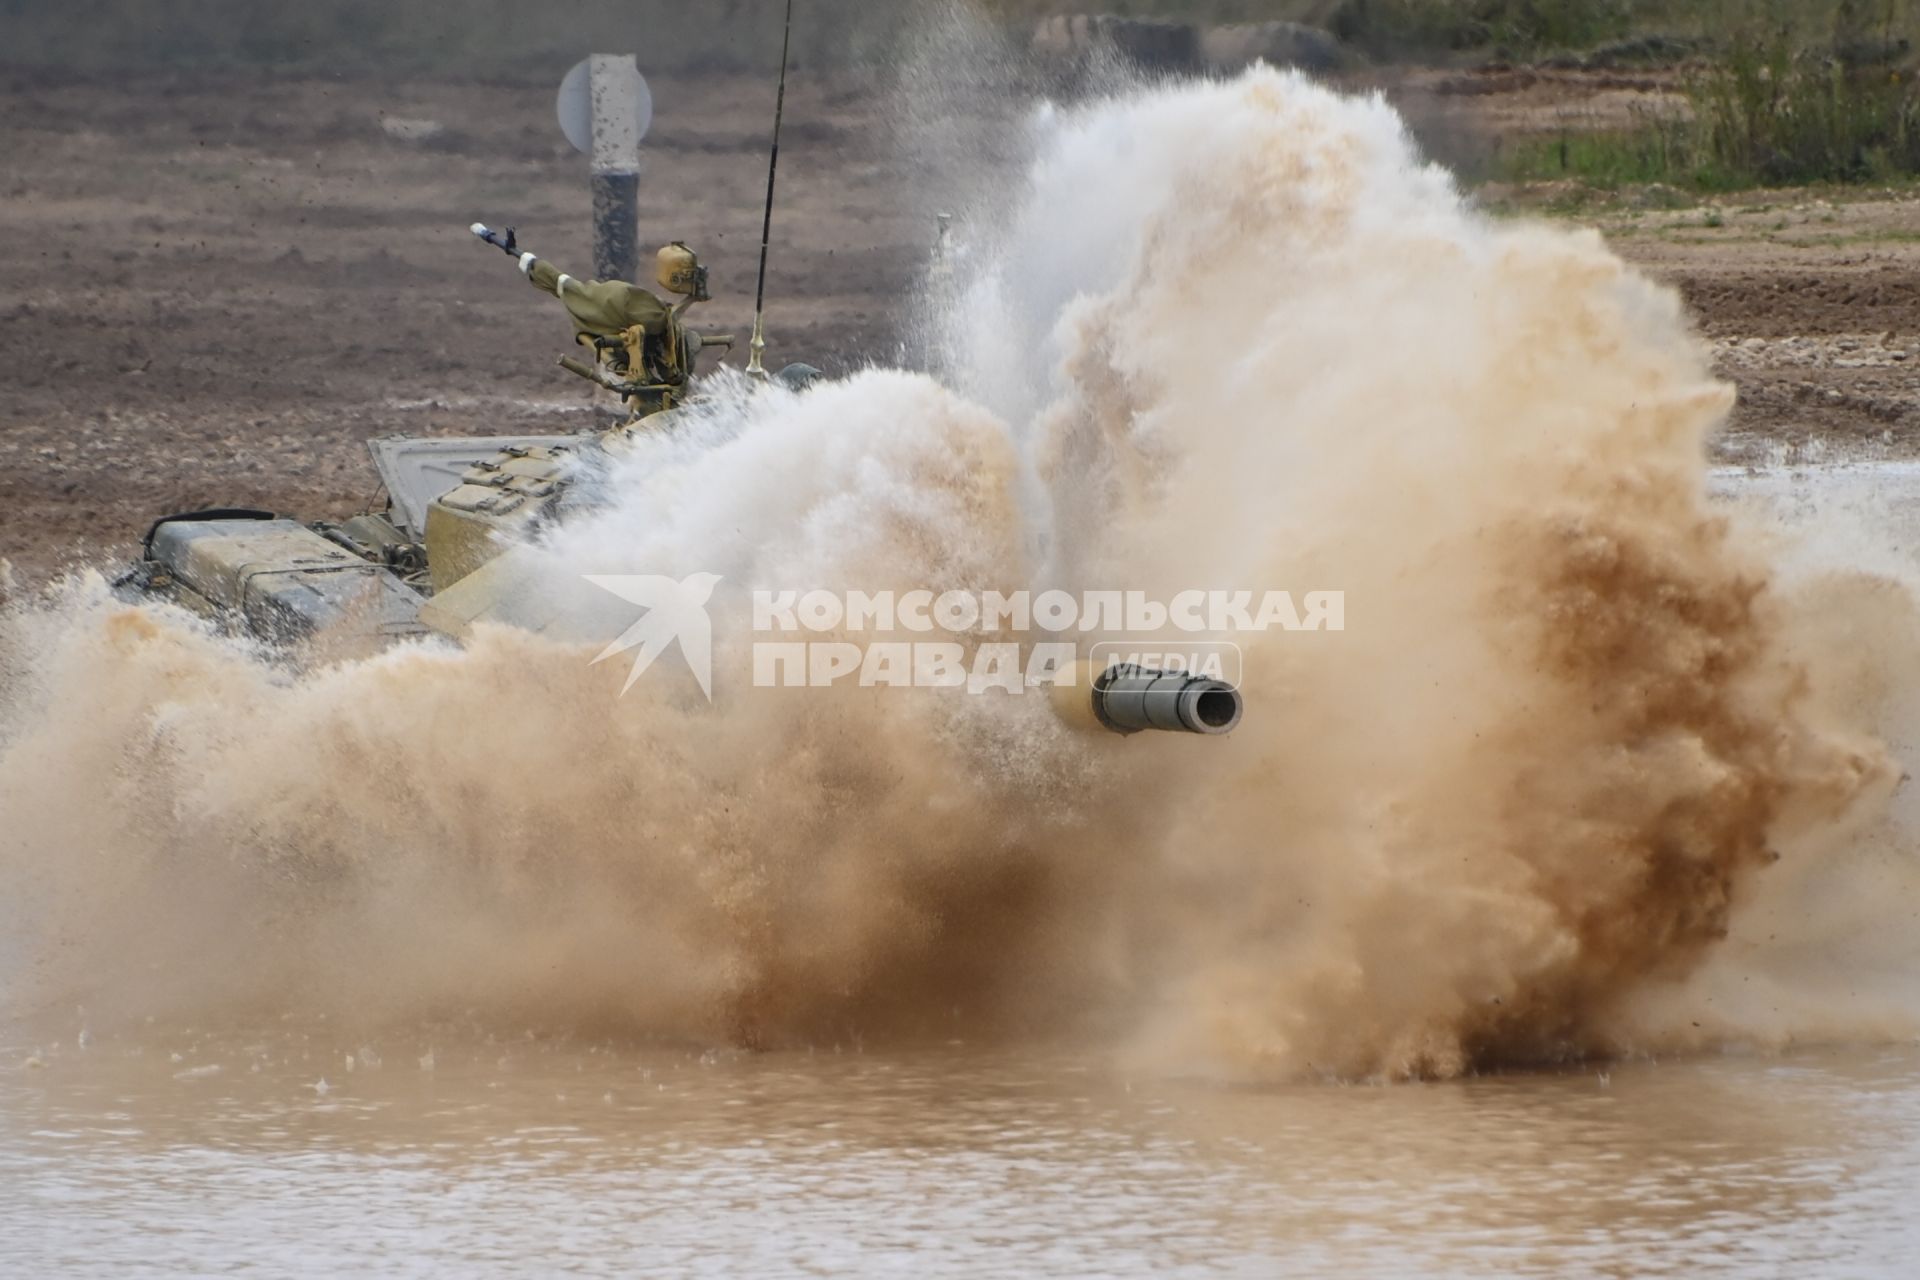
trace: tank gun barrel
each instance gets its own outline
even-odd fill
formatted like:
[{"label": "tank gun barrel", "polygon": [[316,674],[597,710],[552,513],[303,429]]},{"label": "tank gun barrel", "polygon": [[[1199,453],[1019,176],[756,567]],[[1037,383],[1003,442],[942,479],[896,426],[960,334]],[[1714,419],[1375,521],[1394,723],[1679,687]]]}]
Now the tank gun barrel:
[{"label": "tank gun barrel", "polygon": [[1129,664],[1116,664],[1097,671],[1083,659],[1054,683],[1049,692],[1055,712],[1076,728],[1105,730],[1124,735],[1149,730],[1215,735],[1227,734],[1240,722],[1244,706],[1239,689],[1222,681],[1177,671],[1166,671]]}]

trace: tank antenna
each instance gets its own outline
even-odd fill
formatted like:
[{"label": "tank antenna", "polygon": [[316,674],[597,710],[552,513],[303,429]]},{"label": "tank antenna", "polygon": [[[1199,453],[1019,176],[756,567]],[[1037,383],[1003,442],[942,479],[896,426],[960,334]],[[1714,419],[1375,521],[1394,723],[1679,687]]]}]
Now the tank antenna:
[{"label": "tank antenna", "polygon": [[750,345],[750,357],[746,372],[751,376],[767,377],[761,358],[765,347],[764,332],[764,301],[781,127],[784,108],[784,97],[791,37],[793,0],[787,0],[780,70],[759,264],[754,324]]}]

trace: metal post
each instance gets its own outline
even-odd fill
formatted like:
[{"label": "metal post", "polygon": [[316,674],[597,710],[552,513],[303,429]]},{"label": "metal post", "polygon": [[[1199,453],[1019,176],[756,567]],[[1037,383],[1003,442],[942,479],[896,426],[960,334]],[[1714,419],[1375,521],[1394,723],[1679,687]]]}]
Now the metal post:
[{"label": "metal post", "polygon": [[588,60],[589,92],[592,116],[591,175],[594,269],[596,278],[634,281],[637,277],[637,199],[640,168],[639,143],[649,121],[642,120],[640,103],[645,90],[633,55],[592,54]]}]

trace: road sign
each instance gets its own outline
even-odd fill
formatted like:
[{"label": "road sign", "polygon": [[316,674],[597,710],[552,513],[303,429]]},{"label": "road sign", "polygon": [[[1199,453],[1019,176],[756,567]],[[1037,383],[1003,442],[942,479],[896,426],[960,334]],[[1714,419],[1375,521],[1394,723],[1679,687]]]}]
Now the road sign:
[{"label": "road sign", "polygon": [[562,132],[576,149],[589,156],[594,224],[594,264],[596,278],[634,280],[637,269],[637,193],[640,169],[640,144],[651,124],[653,109],[651,93],[633,55],[594,54],[575,65],[564,78],[555,103]]},{"label": "road sign", "polygon": [[596,144],[599,134],[611,131],[622,136],[607,139],[608,149],[617,149],[629,143],[636,149],[650,128],[654,108],[650,89],[631,56],[593,55],[574,65],[563,79],[556,99],[557,114],[562,132],[576,150],[594,157],[604,147]]}]

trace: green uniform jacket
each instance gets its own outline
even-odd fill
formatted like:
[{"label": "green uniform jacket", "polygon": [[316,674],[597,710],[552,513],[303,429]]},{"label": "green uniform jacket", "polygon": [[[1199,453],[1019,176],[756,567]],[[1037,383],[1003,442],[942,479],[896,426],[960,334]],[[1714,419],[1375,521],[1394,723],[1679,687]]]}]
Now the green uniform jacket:
[{"label": "green uniform jacket", "polygon": [[564,274],[545,260],[533,259],[525,268],[529,281],[537,288],[554,295],[563,303],[579,332],[601,337],[615,337],[637,324],[650,336],[665,334],[669,320],[669,309],[656,295],[640,287],[618,280],[584,282]]}]

